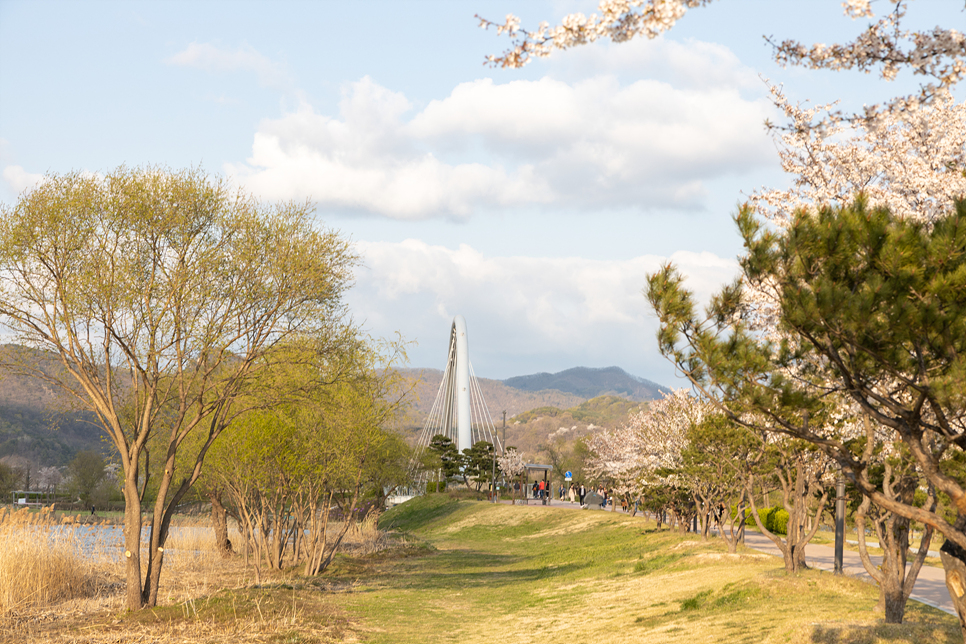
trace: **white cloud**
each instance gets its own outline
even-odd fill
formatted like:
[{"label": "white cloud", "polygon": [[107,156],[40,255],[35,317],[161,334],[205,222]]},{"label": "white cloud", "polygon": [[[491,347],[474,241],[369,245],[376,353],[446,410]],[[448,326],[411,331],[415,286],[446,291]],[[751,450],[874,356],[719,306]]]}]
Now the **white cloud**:
[{"label": "white cloud", "polygon": [[254,73],[262,86],[287,89],[292,85],[292,80],[283,66],[271,60],[248,45],[232,50],[217,47],[209,43],[192,43],[183,50],[165,60],[169,64],[196,68],[210,72],[243,71]]},{"label": "white cloud", "polygon": [[736,88],[761,92],[764,85],[757,72],[752,68],[743,64],[729,48],[720,44],[688,39],[681,41],[660,37],[653,39],[641,38],[622,43],[600,42],[591,47],[577,47],[557,53],[540,63],[546,64],[552,76],[568,79],[585,78],[592,74],[608,73],[633,78],[649,78],[673,83],[675,87],[691,89],[720,88]]},{"label": "white cloud", "polygon": [[[546,369],[616,364],[645,377],[658,378],[669,371],[655,348],[656,321],[642,293],[647,273],[657,270],[669,258],[689,277],[688,285],[702,302],[737,273],[736,263],[708,253],[679,252],[669,257],[643,256],[627,260],[595,260],[576,258],[488,257],[465,244],[454,250],[409,239],[401,243],[361,242],[358,246],[366,266],[357,271],[357,284],[348,297],[351,308],[378,336],[398,332],[421,343],[411,356],[415,366],[438,367],[444,362],[449,325],[454,315],[460,314],[467,318],[471,337],[471,352],[478,374],[489,377],[516,375],[514,363],[539,356]],[[407,327],[398,326],[405,319]]]},{"label": "white cloud", "polygon": [[[774,160],[774,151],[762,127],[771,107],[764,98],[749,100],[727,82],[701,83],[697,70],[680,86],[653,79],[623,81],[611,74],[566,81],[549,77],[498,84],[488,78],[460,84],[448,95],[416,111],[408,98],[379,85],[367,77],[345,87],[338,117],[321,114],[304,102],[296,112],[262,122],[254,137],[252,154],[245,164],[227,164],[225,170],[263,198],[312,198],[323,208],[372,213],[400,219],[423,219],[436,216],[465,217],[477,211],[513,207],[567,208],[583,210],[685,208],[701,207],[706,194],[706,182],[726,175],[745,172]],[[719,46],[698,43],[691,47],[664,44],[659,61],[674,60],[684,71],[694,65],[709,76],[746,75],[731,53]]]},{"label": "white cloud", "polygon": [[9,165],[4,167],[2,174],[5,183],[12,193],[18,195],[28,189],[38,185],[45,177],[41,174],[27,172],[24,168],[18,165]]}]

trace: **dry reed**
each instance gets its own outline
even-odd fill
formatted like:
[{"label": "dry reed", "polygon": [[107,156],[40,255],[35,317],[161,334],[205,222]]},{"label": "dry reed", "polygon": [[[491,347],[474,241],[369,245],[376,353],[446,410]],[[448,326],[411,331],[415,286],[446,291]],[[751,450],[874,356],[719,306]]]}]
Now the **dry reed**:
[{"label": "dry reed", "polygon": [[[350,526],[340,547],[341,551],[354,556],[367,556],[392,547],[395,543],[395,539],[386,532],[380,531],[377,526],[379,515],[375,513],[369,513],[360,522],[353,522]],[[342,525],[338,523],[330,527],[330,534],[334,536],[341,531]]]},{"label": "dry reed", "polygon": [[55,517],[52,506],[36,513],[25,509],[13,512],[0,508],[0,613],[29,609],[69,599],[88,596],[96,592],[98,584],[91,558],[80,552],[81,543],[75,530],[60,523]]}]

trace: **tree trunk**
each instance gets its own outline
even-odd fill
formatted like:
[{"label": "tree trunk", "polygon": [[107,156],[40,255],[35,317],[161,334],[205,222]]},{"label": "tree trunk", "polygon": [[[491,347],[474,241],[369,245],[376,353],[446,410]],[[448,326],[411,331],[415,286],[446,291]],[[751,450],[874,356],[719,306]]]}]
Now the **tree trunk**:
[{"label": "tree trunk", "polygon": [[905,607],[907,602],[907,598],[902,587],[898,582],[894,574],[887,573],[883,575],[885,583],[881,584],[881,598],[884,605],[885,619],[885,623],[896,624],[901,624],[903,620]]},{"label": "tree trunk", "polygon": [[143,607],[140,553],[141,545],[140,541],[142,524],[140,498],[136,480],[137,468],[129,468],[125,481],[124,495],[125,499],[125,508],[124,531],[126,568],[126,602],[128,610],[138,610]]},{"label": "tree trunk", "polygon": [[959,619],[964,641],[966,643],[966,552],[956,544],[947,539],[939,551],[945,572],[946,584]]},{"label": "tree trunk", "polygon": [[212,526],[215,536],[215,541],[219,551],[223,558],[229,558],[233,553],[232,545],[228,537],[227,524],[227,515],[226,510],[221,500],[221,491],[208,491],[208,497],[211,503],[211,516]]}]

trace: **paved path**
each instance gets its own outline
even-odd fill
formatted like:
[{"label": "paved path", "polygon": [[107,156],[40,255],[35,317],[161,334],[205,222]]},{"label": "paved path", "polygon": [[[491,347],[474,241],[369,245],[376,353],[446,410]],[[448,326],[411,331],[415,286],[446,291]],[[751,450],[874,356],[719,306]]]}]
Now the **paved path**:
[{"label": "paved path", "polygon": [[[918,576],[911,598],[951,614],[957,615],[945,584],[945,575],[942,568],[923,565]],[[834,547],[809,543],[806,547],[806,562],[811,567],[829,571],[834,571]],[[756,531],[746,530],[745,545],[758,551],[780,557],[781,553],[772,541],[762,534]],[[875,583],[865,570],[858,552],[845,550],[843,556],[843,567],[845,574],[863,579]],[[580,509],[579,505],[555,500],[548,508]],[[880,565],[882,557],[872,555],[871,559],[875,565]],[[543,507],[540,502],[531,499],[530,507]],[[612,511],[608,510],[585,510],[587,511]]]}]

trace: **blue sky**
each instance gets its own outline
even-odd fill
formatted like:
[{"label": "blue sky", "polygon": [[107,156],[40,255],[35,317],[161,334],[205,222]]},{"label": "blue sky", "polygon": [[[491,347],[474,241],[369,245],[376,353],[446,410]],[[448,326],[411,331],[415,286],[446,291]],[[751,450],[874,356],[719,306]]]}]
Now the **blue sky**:
[{"label": "blue sky", "polygon": [[[663,38],[616,45],[603,43],[562,53],[515,71],[484,67],[484,56],[502,51],[507,41],[479,28],[474,13],[499,21],[509,11],[521,16],[524,26],[595,8],[595,2],[425,0],[364,2],[284,1],[120,2],[0,0],[0,200],[10,204],[46,172],[107,171],[119,165],[197,166],[224,175],[265,199],[309,199],[316,203],[319,224],[340,230],[354,241],[363,261],[348,299],[353,315],[375,336],[401,335],[418,343],[409,350],[412,366],[442,368],[453,314],[467,318],[471,358],[478,376],[498,378],[579,366],[617,366],[665,385],[681,386],[655,347],[656,324],[641,293],[646,274],[670,259],[678,263],[703,297],[733,277],[741,246],[730,217],[743,196],[763,186],[782,187],[790,180],[780,172],[775,144],[764,131],[764,118],[776,119],[763,78],[782,84],[793,100],[834,101],[853,109],[915,88],[915,78],[886,83],[873,76],[778,68],[761,35],[828,43],[849,39],[865,24],[843,17],[839,0],[724,0],[691,12]],[[917,0],[910,5],[910,26],[966,27],[961,1]]]}]

